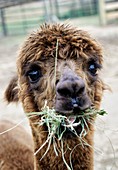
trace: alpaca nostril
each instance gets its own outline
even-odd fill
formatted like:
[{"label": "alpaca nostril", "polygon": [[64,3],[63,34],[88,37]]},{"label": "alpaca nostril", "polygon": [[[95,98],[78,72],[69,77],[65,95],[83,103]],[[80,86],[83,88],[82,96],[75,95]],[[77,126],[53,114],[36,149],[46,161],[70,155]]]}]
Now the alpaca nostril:
[{"label": "alpaca nostril", "polygon": [[57,85],[59,81],[60,80],[56,80],[56,83],[55,84]]},{"label": "alpaca nostril", "polygon": [[77,86],[76,91],[76,95],[78,96],[82,94],[84,94],[85,90],[85,85],[83,84],[84,85]]},{"label": "alpaca nostril", "polygon": [[80,88],[79,91],[81,93],[83,93],[85,90],[85,86],[84,86]]},{"label": "alpaca nostril", "polygon": [[61,88],[58,88],[57,91],[60,95],[66,97],[70,97],[71,95],[71,93],[69,89],[67,88],[63,88],[65,87]]}]

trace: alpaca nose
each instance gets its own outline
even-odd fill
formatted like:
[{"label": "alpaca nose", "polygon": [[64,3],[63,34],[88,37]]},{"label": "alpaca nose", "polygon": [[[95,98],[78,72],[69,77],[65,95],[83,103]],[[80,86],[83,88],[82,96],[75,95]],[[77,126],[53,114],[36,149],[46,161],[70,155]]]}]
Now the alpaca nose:
[{"label": "alpaca nose", "polygon": [[57,93],[61,96],[66,97],[70,97],[74,100],[72,100],[73,104],[76,104],[76,97],[77,97],[84,94],[85,92],[85,85],[83,80],[82,79],[82,78],[75,77],[74,79],[74,77],[70,79],[71,78],[69,78],[65,80],[61,80],[57,85],[57,89],[56,87]]},{"label": "alpaca nose", "polygon": [[84,110],[90,107],[91,105],[91,101],[88,95],[86,90],[84,81],[81,77],[77,75],[72,71],[69,69],[62,74],[62,75],[60,79],[56,85],[56,93],[55,108],[57,112],[65,114],[68,113],[68,114],[72,112],[74,113],[78,113],[80,109],[81,110]]},{"label": "alpaca nose", "polygon": [[57,95],[61,97],[62,98],[69,98],[71,99],[71,103],[75,108],[78,107],[79,102],[78,99],[83,96],[84,96],[86,92],[85,91],[85,84],[82,78],[78,76],[75,73],[71,72],[67,72],[69,73],[65,72],[67,73],[63,75],[58,83],[56,87]]}]

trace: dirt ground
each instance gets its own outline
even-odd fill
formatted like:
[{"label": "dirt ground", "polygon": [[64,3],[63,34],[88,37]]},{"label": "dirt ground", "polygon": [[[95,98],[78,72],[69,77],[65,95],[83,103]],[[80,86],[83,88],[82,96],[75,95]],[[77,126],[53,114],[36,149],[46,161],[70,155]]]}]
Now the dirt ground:
[{"label": "dirt ground", "polygon": [[[104,68],[101,74],[106,84],[110,86],[113,92],[105,91],[102,103],[101,108],[105,109],[109,114],[103,117],[98,117],[95,126],[96,130],[95,135],[95,170],[118,170],[118,113],[117,109],[118,99],[118,26],[109,26],[101,28],[102,27],[96,27],[89,26],[82,29],[89,31],[89,33],[99,41],[103,48],[104,58]],[[31,134],[27,119],[26,119],[22,109],[21,104],[13,104],[7,105],[4,101],[4,96],[3,98],[4,91],[13,75],[15,75],[16,69],[15,65],[18,51],[20,45],[23,41],[25,37],[23,36],[18,36],[16,37],[11,37],[1,38],[0,43],[0,110],[0,119],[9,119],[17,123],[24,118],[23,124],[28,132]]]}]

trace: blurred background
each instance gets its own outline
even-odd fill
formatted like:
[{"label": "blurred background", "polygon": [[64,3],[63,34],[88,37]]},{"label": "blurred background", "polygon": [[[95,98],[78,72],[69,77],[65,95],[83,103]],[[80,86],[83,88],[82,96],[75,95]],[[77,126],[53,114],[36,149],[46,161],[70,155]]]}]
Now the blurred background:
[{"label": "blurred background", "polygon": [[117,109],[118,101],[118,0],[0,0],[0,108],[1,112],[0,115],[0,119],[9,119],[17,123],[24,119],[23,124],[27,131],[30,133],[30,129],[27,120],[20,104],[13,104],[7,105],[4,100],[4,92],[11,78],[15,75],[16,71],[16,61],[18,53],[19,48],[27,36],[33,31],[38,29],[40,25],[46,22],[53,23],[57,22],[64,23],[62,22],[68,23],[79,28],[89,32],[101,45],[103,49],[104,61],[104,67],[101,73],[101,76],[105,82],[105,83],[109,85],[113,92],[105,91],[101,107],[107,111],[109,114],[103,117],[98,117],[95,126],[96,131],[95,134],[95,170],[118,170],[118,107]]}]

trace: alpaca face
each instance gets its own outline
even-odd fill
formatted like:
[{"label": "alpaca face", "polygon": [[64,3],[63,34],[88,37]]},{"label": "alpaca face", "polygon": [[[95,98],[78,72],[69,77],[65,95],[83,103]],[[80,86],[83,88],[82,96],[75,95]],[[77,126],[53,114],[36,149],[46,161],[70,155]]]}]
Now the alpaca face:
[{"label": "alpaca face", "polygon": [[[97,42],[90,37],[86,32],[72,28],[66,25],[43,25],[40,30],[35,33],[31,34],[21,49],[17,63],[18,73],[18,96],[23,105],[25,112],[29,112],[40,111],[44,104],[46,99],[49,107],[55,108],[58,113],[69,115],[70,114],[79,114],[79,110],[84,110],[92,105],[93,105],[97,108],[99,108],[102,96],[104,86],[103,82],[99,79],[99,71],[101,67],[102,63],[102,58],[101,49]],[[56,44],[58,40],[58,45]],[[55,63],[57,59],[57,64]]]},{"label": "alpaca face", "polygon": [[[26,73],[26,77],[27,77],[31,92],[33,92],[35,97],[35,101],[39,101],[37,104],[39,110],[44,105],[44,101],[47,100],[48,102],[48,106],[50,103],[50,107],[54,107],[57,112],[57,113],[66,114],[68,115],[73,113],[77,113],[81,110],[85,110],[85,109],[90,107],[92,103],[92,99],[88,94],[86,84],[86,80],[90,75],[93,76],[93,79],[96,79],[96,73],[98,68],[94,62],[93,63],[89,65],[85,65],[87,71],[85,72],[83,68],[79,67],[79,64],[77,65],[78,60],[74,59],[76,60],[71,61],[71,59],[63,61],[64,60],[60,59],[56,69],[57,73],[57,77],[55,82],[54,80],[55,76],[54,71],[54,65],[46,68],[45,72],[43,74],[43,67],[41,67],[41,63],[39,64],[33,63],[28,69]],[[86,75],[88,71],[88,77],[87,75],[85,80],[84,78],[86,73]],[[47,59],[47,66],[49,61]],[[42,95],[44,97],[41,99]],[[45,89],[44,87],[45,84]],[[40,104],[42,103],[43,105]]]}]

